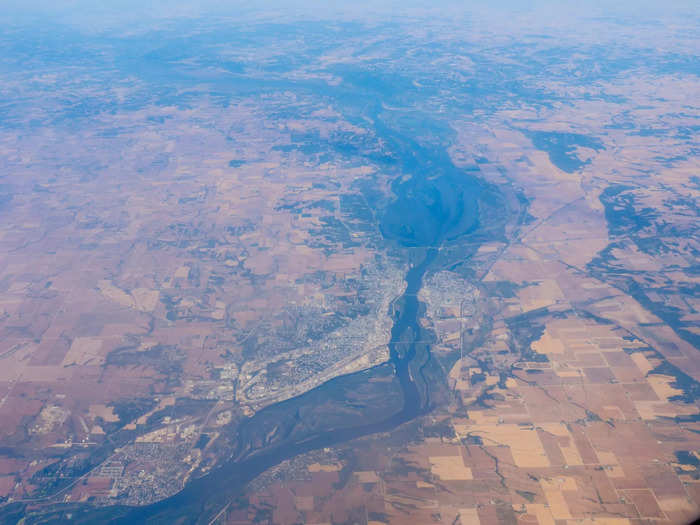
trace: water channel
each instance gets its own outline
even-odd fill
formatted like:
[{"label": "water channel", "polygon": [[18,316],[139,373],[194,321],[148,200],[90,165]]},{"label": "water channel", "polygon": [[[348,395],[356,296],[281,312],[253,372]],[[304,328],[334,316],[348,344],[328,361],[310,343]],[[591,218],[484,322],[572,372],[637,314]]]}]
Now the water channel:
[{"label": "water channel", "polygon": [[[67,509],[52,515],[52,522],[89,523],[207,523],[233,500],[244,492],[246,485],[264,471],[286,460],[307,452],[344,443],[368,435],[389,431],[425,413],[430,404],[430,385],[422,371],[430,361],[429,345],[422,342],[425,332],[420,323],[421,307],[418,296],[424,278],[443,248],[478,227],[478,204],[480,183],[473,173],[456,168],[445,148],[422,145],[390,128],[380,117],[378,107],[372,107],[368,113],[373,120],[375,130],[398,161],[393,168],[397,173],[391,188],[396,198],[387,205],[380,217],[380,229],[388,245],[392,245],[412,261],[405,277],[407,285],[404,294],[393,302],[393,323],[390,342],[390,362],[372,369],[336,378],[300,396],[263,409],[241,424],[237,436],[237,451],[232,458],[201,478],[191,480],[182,491],[162,501],[142,507],[73,508],[69,517]],[[380,400],[386,394],[381,388],[392,389],[399,402],[393,410],[389,407],[373,417],[350,419],[348,424],[339,424],[331,418],[315,417],[321,421],[305,428],[303,420],[312,417],[320,404],[330,399],[340,406],[360,384],[365,385],[380,377],[388,378],[390,382],[378,383],[373,395],[377,405],[382,407]],[[274,436],[266,440],[260,436]]]}]

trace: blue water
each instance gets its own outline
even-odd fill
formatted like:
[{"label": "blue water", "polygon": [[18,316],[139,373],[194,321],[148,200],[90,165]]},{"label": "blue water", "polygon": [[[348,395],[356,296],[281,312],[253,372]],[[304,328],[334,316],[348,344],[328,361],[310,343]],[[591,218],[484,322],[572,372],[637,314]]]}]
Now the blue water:
[{"label": "blue water", "polygon": [[[117,507],[98,509],[73,509],[71,523],[105,522],[124,523],[205,523],[231,500],[242,493],[247,483],[269,468],[285,460],[312,450],[329,447],[367,435],[389,431],[425,413],[429,407],[430,387],[421,370],[430,360],[429,345],[416,343],[425,333],[419,322],[421,305],[417,297],[424,277],[445,247],[478,228],[478,202],[481,186],[473,171],[459,169],[451,161],[445,149],[439,145],[425,146],[410,138],[406,132],[399,132],[385,123],[376,106],[365,106],[365,116],[373,121],[375,132],[382,140],[390,154],[386,166],[397,174],[391,186],[394,196],[379,213],[381,230],[388,247],[412,261],[405,277],[407,285],[404,294],[393,302],[394,321],[390,341],[390,368],[384,365],[371,370],[336,378],[299,397],[268,407],[242,423],[237,434],[237,450],[232,459],[201,478],[193,480],[178,494],[149,506],[139,508]],[[371,376],[389,374],[394,376],[401,402],[398,410],[361,420],[350,420],[348,425],[331,420],[317,422],[309,431],[299,431],[301,417],[315,419],[313,407],[322,400],[341,403],[358,383],[366,383]],[[264,441],[267,434],[275,434],[275,440]],[[373,395],[383,396],[381,389]]]}]

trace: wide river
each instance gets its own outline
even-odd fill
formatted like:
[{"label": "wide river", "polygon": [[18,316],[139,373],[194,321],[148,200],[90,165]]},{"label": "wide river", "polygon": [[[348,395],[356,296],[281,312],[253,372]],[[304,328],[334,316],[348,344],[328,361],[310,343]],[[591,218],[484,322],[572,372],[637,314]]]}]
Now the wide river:
[{"label": "wide river", "polygon": [[[50,514],[52,523],[209,523],[227,504],[241,495],[249,482],[268,469],[286,460],[313,450],[334,446],[361,437],[391,430],[425,413],[429,406],[431,384],[423,375],[423,369],[430,361],[429,345],[420,342],[426,331],[420,326],[421,306],[418,295],[424,277],[444,249],[479,227],[478,202],[481,186],[472,172],[456,168],[443,145],[422,145],[393,129],[381,119],[379,106],[364,110],[373,122],[375,131],[391,153],[392,164],[389,168],[397,174],[391,187],[396,198],[385,205],[380,217],[380,229],[389,247],[411,260],[405,279],[407,284],[404,294],[393,302],[393,324],[390,342],[390,363],[370,370],[336,378],[300,396],[261,410],[241,425],[237,435],[237,454],[204,476],[190,481],[182,491],[157,503],[142,507],[121,506],[101,508],[75,507]],[[304,431],[278,432],[288,419],[291,429],[303,408],[306,414],[313,414],[315,400],[333,399],[342,404],[344,395],[360,382],[366,382],[374,376],[389,376],[390,382],[377,382],[376,400],[382,397],[381,388],[400,388],[401,406],[378,417],[357,418],[344,425],[323,421]],[[275,434],[278,438],[264,442],[260,436]]]}]

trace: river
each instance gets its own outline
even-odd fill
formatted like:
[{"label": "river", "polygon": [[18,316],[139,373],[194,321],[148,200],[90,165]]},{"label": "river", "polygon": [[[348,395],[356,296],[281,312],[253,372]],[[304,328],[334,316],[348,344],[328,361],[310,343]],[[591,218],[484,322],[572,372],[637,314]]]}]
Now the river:
[{"label": "river", "polygon": [[[372,369],[336,378],[302,395],[264,409],[242,423],[237,434],[237,451],[232,458],[201,478],[191,480],[182,491],[166,499],[144,507],[119,506],[102,508],[76,507],[50,512],[52,523],[207,523],[232,501],[243,493],[247,484],[264,471],[286,460],[307,452],[344,443],[368,435],[389,431],[425,413],[430,405],[430,383],[422,372],[431,360],[429,345],[418,342],[427,335],[420,324],[421,308],[418,296],[423,280],[444,247],[478,228],[478,203],[480,183],[471,172],[456,168],[444,147],[420,145],[408,136],[397,132],[382,120],[378,105],[367,109],[376,131],[398,162],[392,169],[397,173],[391,188],[396,198],[386,204],[380,220],[380,229],[387,243],[412,261],[405,277],[407,286],[404,293],[393,302],[393,323],[390,341],[390,362]],[[368,408],[373,403],[382,408],[383,388],[396,389],[401,401],[397,410],[340,424],[331,418],[315,417],[319,422],[304,427],[304,419],[312,418],[322,403],[329,399],[340,406],[359,384],[368,385],[373,378],[388,375],[394,383],[378,382],[369,396]],[[275,436],[267,440],[260,436]]]},{"label": "river", "polygon": [[[192,481],[178,494],[149,506],[133,509],[114,522],[123,524],[141,522],[166,523],[206,523],[254,478],[271,467],[285,460],[313,450],[336,445],[367,435],[388,431],[425,413],[429,405],[430,386],[422,375],[422,369],[430,359],[429,346],[416,344],[425,330],[420,326],[420,304],[418,296],[424,277],[444,245],[472,231],[478,226],[477,207],[479,184],[472,174],[455,167],[445,150],[423,146],[389,128],[378,116],[378,107],[372,113],[376,131],[400,160],[399,167],[401,174],[411,173],[411,177],[397,177],[391,186],[396,198],[388,205],[381,219],[381,230],[386,240],[402,247],[419,261],[410,267],[405,278],[407,284],[404,294],[394,301],[394,319],[390,342],[390,362],[400,386],[403,401],[401,410],[378,421],[341,428],[324,428],[307,435],[287,440],[263,450],[254,450],[242,441],[238,448],[248,451],[247,455],[228,462],[204,477]],[[264,413],[247,422],[250,432],[240,431],[239,440],[252,440],[270,430],[256,424],[257,417],[264,418]],[[341,383],[351,381],[355,373],[326,383],[314,389],[316,394],[343,388]],[[295,400],[289,400],[278,406],[287,414],[295,414]]]}]

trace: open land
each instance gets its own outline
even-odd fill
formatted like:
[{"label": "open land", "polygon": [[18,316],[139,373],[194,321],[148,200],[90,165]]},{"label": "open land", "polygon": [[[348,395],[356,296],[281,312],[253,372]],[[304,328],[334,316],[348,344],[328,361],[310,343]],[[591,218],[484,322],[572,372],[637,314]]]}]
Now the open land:
[{"label": "open land", "polygon": [[[0,128],[0,469],[0,520],[58,521],[112,508],[157,504],[199,481],[275,450],[299,448],[229,494],[224,490],[202,515],[182,517],[192,523],[306,523],[595,524],[685,523],[700,515],[700,358],[698,112],[697,39],[690,31],[699,14],[669,12],[656,25],[581,14],[549,25],[526,11],[495,25],[492,12],[469,13],[480,23],[423,10],[395,20],[313,22],[300,39],[293,21],[277,27],[269,42],[266,21],[234,38],[214,23],[191,30],[191,55],[178,56],[175,36],[158,47],[136,32],[118,45],[148,47],[140,57],[168,65],[163,78],[123,64],[125,50],[94,35],[75,45],[88,64],[70,69],[61,60],[16,48],[2,61],[5,97],[15,102]],[[409,397],[396,372],[402,359],[415,390],[416,414],[386,426]],[[394,339],[394,330],[411,303],[405,290],[419,281],[417,323]],[[1,44],[35,39],[21,28]],[[635,30],[645,26],[656,47],[650,51]],[[321,438],[341,429],[350,440]],[[575,31],[583,18],[590,31]],[[420,267],[422,281],[408,278]]]}]

